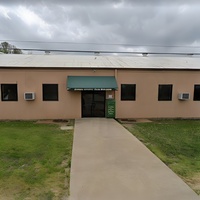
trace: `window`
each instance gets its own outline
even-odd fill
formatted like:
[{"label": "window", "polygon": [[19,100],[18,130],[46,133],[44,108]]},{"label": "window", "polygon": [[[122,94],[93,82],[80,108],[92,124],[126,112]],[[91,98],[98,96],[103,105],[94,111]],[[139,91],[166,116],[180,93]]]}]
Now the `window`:
[{"label": "window", "polygon": [[136,100],[136,85],[134,84],[121,84],[121,100],[127,101],[131,100],[135,101],[133,100]]},{"label": "window", "polygon": [[58,101],[58,84],[43,84],[43,101]]},{"label": "window", "polygon": [[194,93],[193,100],[196,101],[200,101],[200,85],[194,85]]},{"label": "window", "polygon": [[159,85],[158,98],[159,101],[171,101],[172,99],[172,89],[173,85],[169,84],[167,85]]},{"label": "window", "polygon": [[1,84],[1,100],[4,101],[18,101],[18,97],[17,84]]}]

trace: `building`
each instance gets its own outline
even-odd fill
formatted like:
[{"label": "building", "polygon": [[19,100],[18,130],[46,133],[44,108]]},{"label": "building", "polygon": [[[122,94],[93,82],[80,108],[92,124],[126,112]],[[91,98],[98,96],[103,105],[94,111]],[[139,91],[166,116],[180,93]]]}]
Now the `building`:
[{"label": "building", "polygon": [[90,117],[140,118],[200,118],[200,57],[191,56],[179,57],[151,57],[147,56],[143,57],[96,56],[64,55],[4,55],[0,54],[0,96],[0,120],[33,119],[60,119]]}]

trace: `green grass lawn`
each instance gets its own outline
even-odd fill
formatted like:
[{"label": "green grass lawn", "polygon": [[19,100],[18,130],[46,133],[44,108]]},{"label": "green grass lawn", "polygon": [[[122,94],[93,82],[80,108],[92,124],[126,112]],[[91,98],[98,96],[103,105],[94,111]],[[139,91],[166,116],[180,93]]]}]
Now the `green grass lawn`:
[{"label": "green grass lawn", "polygon": [[134,123],[130,126],[125,126],[140,140],[153,152],[176,173],[185,180],[185,182],[189,185],[200,195],[200,120],[158,120],[151,123]]},{"label": "green grass lawn", "polygon": [[34,122],[29,122],[23,121],[21,122],[0,122],[0,199],[13,199],[19,200],[26,199],[48,200],[55,199],[60,199],[65,196],[69,188],[69,173],[72,150],[73,131],[64,131],[60,130],[59,126],[54,124],[38,124]]}]

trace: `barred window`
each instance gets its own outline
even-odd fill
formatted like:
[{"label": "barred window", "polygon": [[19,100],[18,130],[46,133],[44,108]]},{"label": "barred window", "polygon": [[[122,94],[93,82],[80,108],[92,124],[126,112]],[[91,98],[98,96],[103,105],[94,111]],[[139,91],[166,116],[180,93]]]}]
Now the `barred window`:
[{"label": "barred window", "polygon": [[173,85],[169,84],[162,84],[164,85],[159,85],[158,90],[158,101],[171,101],[172,99],[172,91]]},{"label": "barred window", "polygon": [[43,84],[43,101],[58,101],[58,84]]},{"label": "barred window", "polygon": [[136,84],[121,84],[121,100],[124,101],[135,101],[136,99]]}]

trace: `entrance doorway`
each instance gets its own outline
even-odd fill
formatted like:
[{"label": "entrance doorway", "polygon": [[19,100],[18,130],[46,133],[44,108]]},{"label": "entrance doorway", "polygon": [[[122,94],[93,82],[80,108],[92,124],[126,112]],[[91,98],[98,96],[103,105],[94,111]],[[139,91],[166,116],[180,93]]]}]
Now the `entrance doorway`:
[{"label": "entrance doorway", "polygon": [[82,117],[105,117],[105,91],[83,91],[82,94]]}]

